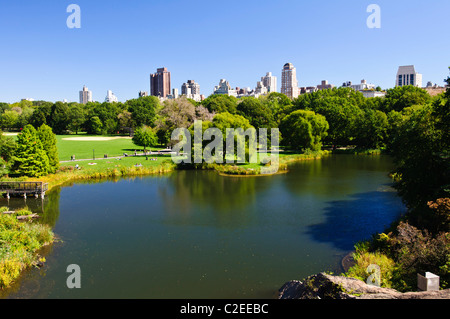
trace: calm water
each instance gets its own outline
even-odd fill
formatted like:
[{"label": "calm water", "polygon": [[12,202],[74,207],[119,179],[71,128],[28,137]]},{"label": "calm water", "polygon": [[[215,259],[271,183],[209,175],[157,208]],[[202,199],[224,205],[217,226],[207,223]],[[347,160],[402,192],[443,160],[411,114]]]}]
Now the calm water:
[{"label": "calm water", "polygon": [[[12,298],[275,298],[278,290],[286,281],[302,278],[321,271],[343,272],[340,266],[341,258],[352,249],[355,242],[368,238],[374,233],[381,232],[404,212],[405,208],[391,187],[387,173],[393,167],[389,157],[338,155],[320,160],[298,163],[291,166],[288,174],[266,177],[238,178],[222,177],[211,171],[179,171],[169,175],[72,185],[50,192],[44,202],[44,212],[40,221],[51,224],[61,240],[43,252],[47,261],[44,267],[26,272],[6,296]],[[67,289],[67,267],[72,263],[81,267],[81,289]],[[27,199],[28,207],[38,209],[42,200]],[[10,200],[10,207],[23,205],[23,199]]]}]

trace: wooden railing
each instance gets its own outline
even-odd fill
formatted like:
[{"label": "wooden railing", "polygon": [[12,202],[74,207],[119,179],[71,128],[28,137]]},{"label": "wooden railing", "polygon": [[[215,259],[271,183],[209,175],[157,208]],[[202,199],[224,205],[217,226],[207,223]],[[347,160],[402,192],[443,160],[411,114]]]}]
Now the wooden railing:
[{"label": "wooden railing", "polygon": [[36,194],[40,194],[45,193],[48,189],[48,183],[40,182],[0,182],[0,192],[6,193],[17,194],[25,194],[29,193]]}]

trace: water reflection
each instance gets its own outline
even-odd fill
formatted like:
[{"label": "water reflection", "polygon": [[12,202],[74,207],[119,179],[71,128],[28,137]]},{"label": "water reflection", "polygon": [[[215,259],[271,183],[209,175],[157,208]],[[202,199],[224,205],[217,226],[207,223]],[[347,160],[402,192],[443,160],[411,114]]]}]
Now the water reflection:
[{"label": "water reflection", "polygon": [[[50,224],[62,240],[43,251],[48,261],[42,269],[30,269],[12,288],[9,298],[271,298],[285,281],[301,279],[316,272],[335,269],[340,263],[340,256],[352,249],[355,242],[381,230],[397,217],[403,206],[394,192],[389,192],[390,159],[383,157],[336,156],[316,161],[301,162],[291,166],[288,174],[260,177],[224,177],[209,171],[177,171],[170,174],[71,184],[49,191],[41,206],[29,199],[31,210],[41,210],[39,222]],[[73,263],[80,264],[83,274],[83,289],[73,290],[65,288],[66,266]],[[23,205],[23,198],[13,205]]]},{"label": "water reflection", "polygon": [[214,172],[206,171],[180,171],[169,177],[167,183],[163,183],[159,184],[158,191],[160,198],[164,204],[164,210],[166,214],[166,222],[181,225],[213,225],[216,227],[244,227],[251,222],[253,216],[249,208],[255,204],[257,191],[262,191],[267,187],[266,183],[260,183],[257,188],[257,183],[261,177],[224,177]]},{"label": "water reflection", "polygon": [[356,242],[370,239],[371,235],[378,234],[382,232],[389,227],[391,222],[405,213],[405,209],[401,202],[389,192],[376,191],[374,192],[360,193],[351,196],[345,200],[327,202],[327,206],[324,211],[324,220],[320,223],[309,225],[306,232],[315,241],[333,244],[337,248],[343,250],[352,250]]}]

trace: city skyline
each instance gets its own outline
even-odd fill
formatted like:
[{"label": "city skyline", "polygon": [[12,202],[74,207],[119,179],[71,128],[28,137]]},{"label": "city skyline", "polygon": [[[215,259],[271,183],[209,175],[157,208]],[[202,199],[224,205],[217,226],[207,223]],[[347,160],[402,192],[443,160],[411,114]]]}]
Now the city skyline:
[{"label": "city skyline", "polygon": [[[283,0],[275,3],[267,1],[230,2],[227,6],[200,0],[192,6],[177,0],[159,3],[136,2],[131,6],[124,3],[77,1],[81,9],[81,29],[69,29],[66,25],[66,3],[56,4],[50,1],[35,2],[26,0],[20,4],[12,2],[2,4],[0,27],[7,32],[0,33],[0,40],[7,49],[0,51],[0,101],[10,103],[26,98],[53,101],[77,101],[80,88],[85,84],[93,94],[93,99],[102,101],[107,90],[113,91],[122,102],[136,97],[138,92],[149,90],[149,75],[162,65],[172,72],[172,88],[179,88],[190,78],[200,84],[204,96],[212,94],[219,79],[227,79],[232,87],[254,87],[261,75],[270,72],[278,79],[278,92],[281,86],[281,67],[288,61],[296,67],[299,86],[306,87],[319,84],[323,79],[336,86],[350,80],[357,84],[362,78],[385,89],[395,86],[394,78],[399,66],[414,65],[423,76],[424,85],[430,81],[441,86],[448,73],[448,53],[450,44],[443,40],[450,3],[446,0],[429,2],[400,0],[395,2],[376,1],[381,8],[381,29],[367,28],[367,6],[372,2],[349,0],[341,2],[325,1],[319,6],[310,2]],[[189,25],[196,30],[194,39],[183,34],[184,25]],[[271,20],[270,26],[260,32],[261,21],[266,18]],[[215,33],[224,28],[228,37],[217,37]],[[156,24],[164,26],[159,33],[151,27]],[[176,23],[171,23],[164,19],[168,13]],[[409,21],[421,21],[411,26]],[[110,39],[110,44],[106,45],[104,39]],[[147,19],[151,14],[152,22]]]}]

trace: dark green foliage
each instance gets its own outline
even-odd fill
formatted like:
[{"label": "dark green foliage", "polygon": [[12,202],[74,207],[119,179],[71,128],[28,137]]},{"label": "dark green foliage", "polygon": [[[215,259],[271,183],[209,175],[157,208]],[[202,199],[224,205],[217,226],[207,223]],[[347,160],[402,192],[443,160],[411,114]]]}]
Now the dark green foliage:
[{"label": "dark green foliage", "polygon": [[13,162],[11,170],[14,175],[33,177],[38,177],[46,175],[49,171],[49,160],[35,129],[30,125],[26,125],[21,134],[18,135],[17,140],[17,148],[12,158]]},{"label": "dark green foliage", "polygon": [[363,148],[372,149],[378,149],[384,147],[386,142],[388,138],[388,131],[389,125],[387,117],[385,113],[381,111],[377,110],[370,109],[366,109],[361,116],[356,119],[356,134],[355,143],[359,146]]},{"label": "dark green foliage", "polygon": [[211,95],[203,101],[202,101],[201,105],[202,105],[210,111],[208,112],[214,113],[218,113],[227,112],[235,115],[237,106],[238,99],[232,96],[224,95]]},{"label": "dark green foliage", "polygon": [[103,133],[103,124],[99,117],[97,116],[93,116],[89,118],[86,123],[86,129],[88,134],[92,134],[99,135]]},{"label": "dark green foliage", "polygon": [[156,112],[160,107],[159,98],[152,96],[142,97],[137,99],[133,99],[126,102],[128,109],[132,116],[132,121],[133,127],[139,127],[143,125],[154,126],[156,118]]},{"label": "dark green foliage", "polygon": [[86,112],[82,104],[74,103],[69,106],[69,120],[68,129],[73,132],[78,133],[83,127],[85,123],[86,119]]},{"label": "dark green foliage", "polygon": [[410,85],[408,86],[396,87],[388,90],[385,98],[383,111],[387,113],[392,110],[396,111],[400,111],[405,108],[410,107],[416,105],[423,105],[427,103],[431,100],[431,96],[423,89]]},{"label": "dark green foliage", "polygon": [[48,123],[52,128],[56,134],[62,134],[66,132],[67,131],[70,119],[69,116],[69,109],[67,104],[62,102],[57,102],[52,106],[50,116],[50,122]]},{"label": "dark green foliage", "polygon": [[391,148],[397,167],[396,171],[401,177],[397,184],[398,192],[412,210],[421,209],[425,207],[427,202],[439,198],[449,197],[448,191],[450,183],[449,140],[445,138],[447,133],[441,129],[446,125],[447,118],[435,110],[433,106],[427,105],[413,112],[409,118],[403,122],[397,130],[397,134],[392,137],[392,143]]},{"label": "dark green foliage", "polygon": [[136,129],[135,133],[132,139],[133,143],[139,146],[143,146],[145,151],[147,146],[154,146],[158,145],[158,137],[152,128],[147,126],[143,126],[141,127]]},{"label": "dark green foliage", "polygon": [[49,124],[50,122],[50,115],[52,111],[52,103],[48,102],[43,102],[45,103],[40,103],[35,109],[29,120],[29,124],[33,125],[36,128],[40,127],[43,124]]},{"label": "dark green foliage", "polygon": [[237,114],[241,115],[248,119],[251,125],[257,129],[262,128],[275,128],[276,124],[273,117],[272,111],[267,105],[263,104],[260,100],[253,97],[244,97],[246,98],[241,98],[241,100],[237,106]]},{"label": "dark green foliage", "polygon": [[12,157],[17,146],[15,141],[13,137],[11,137],[3,135],[3,132],[0,131],[0,157],[7,162],[9,162]]},{"label": "dark green foliage", "polygon": [[329,125],[328,136],[325,141],[333,145],[353,145],[356,134],[356,121],[362,114],[360,107],[364,102],[364,98],[362,94],[349,88],[338,88],[340,89],[324,90],[309,94],[301,95],[298,99],[294,101],[294,109],[300,109],[311,110],[319,114],[324,115]]},{"label": "dark green foliage", "polygon": [[56,136],[50,127],[44,124],[37,130],[37,135],[40,140],[42,144],[43,149],[45,152],[49,160],[49,168],[48,173],[55,173],[59,166],[59,159],[57,147],[56,142]]},{"label": "dark green foliage", "polygon": [[295,149],[309,149],[315,151],[320,150],[322,145],[322,140],[326,137],[329,126],[324,116],[317,114],[312,111],[300,110],[293,112],[282,120],[280,126],[280,131],[283,138],[283,144],[293,147]]}]

